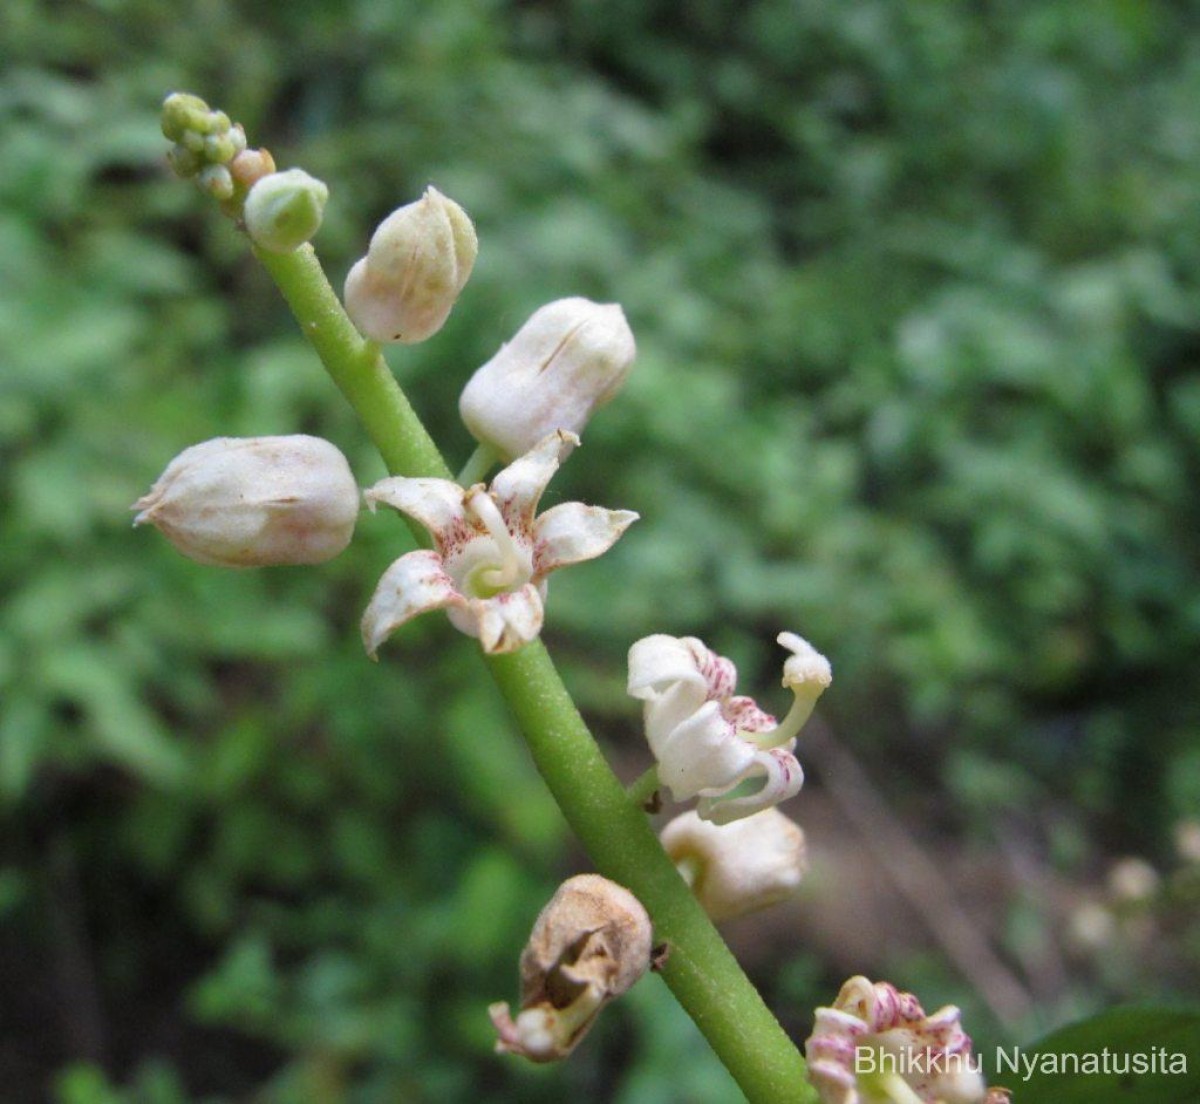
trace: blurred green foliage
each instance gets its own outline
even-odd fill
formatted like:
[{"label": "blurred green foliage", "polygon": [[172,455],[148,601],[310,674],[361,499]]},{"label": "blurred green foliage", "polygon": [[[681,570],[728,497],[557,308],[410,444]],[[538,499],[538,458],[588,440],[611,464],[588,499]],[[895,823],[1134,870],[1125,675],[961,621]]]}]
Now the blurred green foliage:
[{"label": "blurred green foliage", "polygon": [[[399,377],[453,462],[470,450],[454,406],[462,381],[543,301],[575,293],[624,304],[640,346],[628,391],[597,418],[551,495],[637,509],[644,518],[610,556],[553,581],[547,637],[583,707],[633,774],[646,763],[623,682],[624,649],[650,630],[699,635],[738,661],[749,688],[774,684],[778,629],[799,629],[832,657],[839,678],[822,711],[915,814],[982,846],[1011,828],[1067,873],[1132,849],[1167,863],[1172,825],[1200,808],[1200,586],[1200,325],[1200,4],[1138,0],[989,3],[798,0],[668,3],[424,0],[294,3],[8,0],[0,25],[0,494],[0,786],[3,1081],[65,1104],[269,1101],[598,1100],[716,1104],[736,1094],[656,978],[634,990],[563,1070],[493,1059],[484,1003],[515,995],[515,955],[555,880],[582,864],[464,641],[437,617],[414,623],[368,664],[356,622],[378,574],[408,543],[395,518],[364,518],[351,551],[323,569],[224,573],[185,562],[153,534],[128,531],[128,506],[182,447],[212,436],[316,431],[343,447],[364,485],[383,472],[235,230],[165,171],[156,108],[166,91],[188,89],[227,109],[285,168],[298,164],[330,184],[332,199],[317,244],[336,285],[382,215],[432,182],[472,212],[482,241],[477,271],[442,335],[392,357]],[[763,987],[798,1036],[838,984],[781,938]],[[1187,982],[1137,971],[1068,994],[1076,1008]],[[934,970],[943,993],[972,1002]]]}]

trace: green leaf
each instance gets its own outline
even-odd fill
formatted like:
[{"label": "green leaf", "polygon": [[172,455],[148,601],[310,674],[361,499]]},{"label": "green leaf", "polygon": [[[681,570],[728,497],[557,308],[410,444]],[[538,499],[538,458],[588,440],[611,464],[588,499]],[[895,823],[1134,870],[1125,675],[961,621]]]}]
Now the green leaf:
[{"label": "green leaf", "polygon": [[47,742],[47,727],[45,713],[36,700],[20,693],[13,693],[0,709],[0,799],[15,800],[24,793]]},{"label": "green leaf", "polygon": [[145,706],[112,655],[91,644],[78,643],[66,646],[44,657],[41,673],[46,684],[81,710],[86,720],[85,730],[96,752],[128,769],[151,784],[167,786],[178,784],[186,774],[187,758],[181,746],[177,744],[152,711]]},{"label": "green leaf", "polygon": [[[992,1081],[1014,1089],[1020,1104],[1194,1104],[1200,1097],[1200,1009],[1149,1007],[1118,1008],[1059,1030],[1024,1051],[1004,1050],[1009,1060],[1005,1066],[998,1051]],[[1020,1069],[1013,1070],[1013,1058],[1019,1059]]]}]

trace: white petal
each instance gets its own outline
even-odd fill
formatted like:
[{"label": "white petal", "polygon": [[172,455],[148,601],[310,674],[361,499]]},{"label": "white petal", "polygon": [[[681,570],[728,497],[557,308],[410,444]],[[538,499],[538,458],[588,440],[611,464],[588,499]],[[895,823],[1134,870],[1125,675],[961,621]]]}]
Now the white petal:
[{"label": "white petal", "polygon": [[580,442],[574,433],[559,431],[545,437],[527,453],[519,457],[496,475],[490,487],[490,492],[498,505],[511,531],[532,534],[537,504],[549,481],[568,452]]},{"label": "white petal", "polygon": [[598,557],[614,544],[639,515],[633,511],[614,510],[574,503],[565,503],[552,508],[538,517],[535,524],[535,576],[541,577],[558,568]]},{"label": "white petal", "polygon": [[455,589],[453,582],[445,572],[439,554],[429,550],[418,550],[407,554],[395,561],[383,574],[362,619],[362,635],[367,654],[375,660],[378,648],[397,628],[414,617],[433,609],[464,605],[466,601]]},{"label": "white petal", "polygon": [[[484,651],[490,654],[500,654],[515,651],[538,636],[543,623],[544,611],[542,596],[537,585],[527,584],[515,591],[502,593],[486,599],[471,599],[466,609],[450,611],[451,620],[459,628],[478,638]],[[470,620],[470,628],[464,623]]]},{"label": "white petal", "polygon": [[631,696],[645,701],[644,724],[647,739],[652,749],[663,746],[672,731],[704,705],[708,695],[708,684],[696,661],[696,648],[704,648],[696,638],[676,638],[661,633],[638,640],[630,649],[628,659],[628,692]]},{"label": "white petal", "polygon": [[700,816],[717,824],[727,824],[742,817],[750,816],[795,795],[803,785],[804,777],[802,768],[790,751],[781,748],[755,752],[753,763],[733,785],[759,774],[765,775],[763,785],[756,793],[723,799],[720,794],[703,796],[697,807]]},{"label": "white petal", "polygon": [[[703,792],[723,792],[734,785],[752,769],[758,753],[753,747],[737,737],[728,722],[722,717],[717,702],[708,702],[663,737],[650,745],[658,761],[660,781],[669,789],[674,800],[685,801]],[[655,739],[648,730],[648,739]]]},{"label": "white petal", "polygon": [[474,533],[463,507],[464,490],[449,480],[433,478],[388,477],[363,492],[368,505],[373,511],[379,503],[396,509],[417,521],[428,529],[445,555],[447,543],[454,544],[455,534]]},{"label": "white petal", "polygon": [[701,644],[694,638],[678,638],[663,634],[655,634],[636,641],[629,650],[627,692],[632,697],[649,701],[664,694],[675,684],[681,683],[693,689],[696,709],[706,699],[707,683],[697,664],[690,644]]}]

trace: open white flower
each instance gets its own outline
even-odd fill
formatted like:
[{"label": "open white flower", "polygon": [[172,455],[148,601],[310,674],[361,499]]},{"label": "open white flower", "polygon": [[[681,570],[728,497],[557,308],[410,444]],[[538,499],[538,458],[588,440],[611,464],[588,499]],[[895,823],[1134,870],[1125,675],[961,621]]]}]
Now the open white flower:
[{"label": "open white flower", "polygon": [[855,976],[844,984],[833,1006],[817,1009],[813,1033],[806,1042],[809,1081],[817,1088],[822,1104],[968,1104],[1005,1099],[999,1089],[989,1095],[977,1062],[972,1060],[971,1039],[962,1031],[959,1009],[949,1005],[927,1016],[914,994],[898,991],[892,984]]},{"label": "open white flower", "polygon": [[393,563],[383,575],[363,617],[362,630],[367,653],[374,659],[378,648],[401,624],[426,611],[444,608],[455,627],[479,639],[486,653],[510,653],[537,637],[542,627],[547,575],[558,568],[597,557],[613,545],[638,514],[564,502],[537,517],[538,501],[564,454],[580,442],[573,433],[559,432],[548,436],[497,474],[489,489],[480,484],[465,489],[446,479],[390,477],[364,492],[371,510],[381,503],[414,518],[431,532],[436,549],[410,552]]},{"label": "open white flower", "polygon": [[[760,709],[750,697],[733,696],[737,672],[731,661],[710,651],[699,639],[656,634],[634,643],[629,654],[629,695],[644,700],[646,737],[658,763],[658,778],[674,800],[683,802],[699,795],[698,815],[719,825],[756,813],[798,793],[804,775],[793,753],[795,737],[812,712],[815,701],[832,680],[829,662],[799,635],[781,632],[778,642],[793,653],[785,663],[782,684],[795,692],[794,704],[782,723]],[[730,794],[742,784],[761,775],[763,784],[754,792]]]}]

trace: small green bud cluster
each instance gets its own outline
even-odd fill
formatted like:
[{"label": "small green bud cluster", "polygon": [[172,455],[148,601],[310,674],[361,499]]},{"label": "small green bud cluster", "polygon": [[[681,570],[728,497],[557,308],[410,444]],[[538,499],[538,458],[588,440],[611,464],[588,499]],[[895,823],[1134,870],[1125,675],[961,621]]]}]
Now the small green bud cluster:
[{"label": "small green bud cluster", "polygon": [[247,148],[245,133],[240,125],[233,124],[225,112],[211,109],[203,99],[192,94],[172,93],[163,103],[161,121],[163,134],[175,144],[168,154],[168,159],[175,172],[182,177],[194,179],[200,188],[219,200],[229,200],[235,195],[235,181],[228,164]]}]

